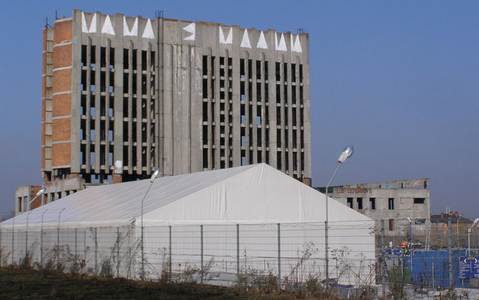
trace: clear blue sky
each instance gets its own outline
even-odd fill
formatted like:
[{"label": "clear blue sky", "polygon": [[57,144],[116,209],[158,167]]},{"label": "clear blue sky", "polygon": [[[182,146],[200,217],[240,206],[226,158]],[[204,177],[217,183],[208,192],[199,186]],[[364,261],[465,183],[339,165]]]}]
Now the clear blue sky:
[{"label": "clear blue sky", "polygon": [[334,167],[335,159],[345,144],[354,144],[356,151],[354,157],[339,172],[336,183],[352,183],[418,177],[431,177],[433,211],[443,211],[446,207],[462,211],[468,216],[478,216],[479,153],[479,2],[475,1],[238,1],[157,1],[6,1],[0,11],[1,44],[0,49],[0,158],[0,213],[12,209],[15,189],[17,185],[41,182],[39,164],[40,144],[41,70],[41,31],[46,17],[53,20],[56,9],[59,16],[71,16],[72,8],[109,13],[122,12],[129,15],[153,16],[156,9],[165,11],[167,17],[195,20],[208,20],[264,29],[275,28],[279,31],[294,31],[302,27],[310,34],[313,165],[313,185],[324,185]]}]

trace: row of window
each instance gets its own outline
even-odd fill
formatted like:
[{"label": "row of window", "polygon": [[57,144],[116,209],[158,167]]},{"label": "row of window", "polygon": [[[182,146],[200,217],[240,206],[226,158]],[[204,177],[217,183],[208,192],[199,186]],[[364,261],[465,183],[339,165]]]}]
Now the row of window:
[{"label": "row of window", "polygon": [[[224,168],[233,166],[232,153],[232,133],[233,129],[232,124],[232,100],[233,96],[232,91],[232,73],[233,71],[232,58],[209,56],[203,56],[202,59],[203,68],[202,72],[203,76],[202,95],[203,100],[202,107],[202,119],[203,123],[202,132],[203,156],[203,169],[214,169],[217,167]],[[219,79],[219,100],[216,96],[216,87]],[[219,68],[220,78],[215,77],[215,73]],[[219,145],[217,145],[216,137],[219,139]],[[219,161],[216,159],[219,153]],[[219,121],[216,117],[219,116]]]},{"label": "row of window", "polygon": [[[364,209],[363,197],[357,197],[356,200],[356,206],[354,206],[354,198],[350,197],[347,198],[347,203],[348,207],[360,210]],[[368,208],[371,210],[375,210],[376,208],[376,198],[370,196],[369,200],[369,204]],[[395,198],[388,198],[388,209],[390,210],[394,210],[395,208]],[[413,198],[413,203],[416,204],[424,204],[425,202],[425,198]]]},{"label": "row of window", "polygon": [[[390,231],[394,231],[396,229],[395,222],[397,220],[393,219],[388,219],[388,230]],[[414,224],[417,225],[424,225],[426,223],[426,219],[424,218],[418,218],[414,220]]]},{"label": "row of window", "polygon": [[[115,56],[115,48],[109,47],[100,47],[98,56],[98,48],[94,45],[81,45],[81,103],[80,107],[81,113],[80,135],[83,142],[80,149],[82,165],[89,171],[99,164],[101,169],[95,172],[108,172],[114,162],[113,153],[114,124],[112,120],[114,116]],[[154,138],[155,96],[155,51],[150,51],[134,49],[121,49],[123,53],[123,84],[122,97],[123,115],[129,119],[123,123],[123,140],[130,144],[123,146],[123,165],[136,167],[139,158],[141,167],[147,166],[148,157],[153,165],[154,163],[155,146],[151,145],[149,154],[146,145],[148,135],[152,137],[152,144]],[[101,92],[100,97],[96,98],[92,95],[99,90]],[[107,179],[108,175],[99,177],[100,183]],[[87,182],[94,179],[90,178],[88,174],[83,174]],[[98,136],[102,145],[94,144]],[[149,128],[143,119],[150,119]],[[102,143],[106,140],[110,141],[106,146]],[[144,95],[149,95],[151,99],[146,99]],[[99,128],[95,128],[96,124],[99,123]],[[97,86],[98,77],[99,75],[99,86]],[[98,121],[97,113],[101,117]]]}]

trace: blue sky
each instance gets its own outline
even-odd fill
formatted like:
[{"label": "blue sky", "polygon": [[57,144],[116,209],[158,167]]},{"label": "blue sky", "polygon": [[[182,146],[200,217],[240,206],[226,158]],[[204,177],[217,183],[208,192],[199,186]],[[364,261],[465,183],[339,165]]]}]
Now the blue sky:
[{"label": "blue sky", "polygon": [[336,184],[420,177],[431,177],[432,200],[433,212],[450,209],[463,211],[469,217],[478,216],[479,157],[479,1],[224,1],[216,1],[10,1],[3,3],[0,12],[0,28],[3,41],[0,48],[0,142],[0,215],[12,209],[15,189],[17,185],[41,182],[39,164],[40,144],[41,70],[41,31],[47,17],[52,21],[56,10],[59,16],[70,16],[73,8],[108,13],[121,12],[130,15],[154,16],[156,10],[164,10],[166,17],[194,20],[207,20],[263,29],[274,28],[280,31],[295,31],[301,27],[310,34],[310,40],[313,164],[313,185],[324,185],[333,169],[338,154],[346,144],[353,144],[356,151],[353,158],[339,171]]}]

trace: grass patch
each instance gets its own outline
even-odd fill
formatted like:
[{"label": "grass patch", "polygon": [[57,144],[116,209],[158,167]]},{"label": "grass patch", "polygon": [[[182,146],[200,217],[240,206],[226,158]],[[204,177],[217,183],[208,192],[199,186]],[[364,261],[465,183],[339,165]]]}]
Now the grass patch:
[{"label": "grass patch", "polygon": [[163,284],[156,282],[144,282],[121,279],[113,279],[70,275],[66,274],[50,273],[44,273],[34,270],[23,270],[11,268],[2,268],[0,271],[0,299],[121,299],[250,299],[247,295],[241,293],[234,289],[193,284]]},{"label": "grass patch", "polygon": [[319,299],[339,299],[335,297],[327,297],[316,295],[310,295],[273,291],[265,291],[260,289],[230,288],[190,283],[171,283],[147,281],[136,281],[124,279],[87,276],[83,275],[67,274],[55,271],[40,271],[32,269],[8,267],[10,268],[0,268],[0,299],[73,299],[77,300],[86,299],[160,299],[164,300],[175,299],[204,299],[208,300],[219,299],[227,299],[231,300],[242,299],[268,300],[304,299],[310,300]]}]

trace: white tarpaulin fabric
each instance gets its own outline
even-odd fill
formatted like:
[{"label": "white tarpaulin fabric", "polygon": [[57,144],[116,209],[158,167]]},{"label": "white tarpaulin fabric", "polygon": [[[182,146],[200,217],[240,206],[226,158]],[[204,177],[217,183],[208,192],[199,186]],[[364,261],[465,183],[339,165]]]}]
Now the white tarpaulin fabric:
[{"label": "white tarpaulin fabric", "polygon": [[[302,282],[309,276],[324,278],[325,262],[325,195],[289,176],[265,164],[249,166],[159,178],[152,183],[146,180],[91,187],[18,216],[0,224],[0,253],[12,253],[2,258],[19,263],[27,252],[32,256],[32,261],[46,262],[50,252],[56,260],[63,260],[66,265],[71,264],[70,257],[84,261],[86,271],[98,274],[102,266],[115,263],[117,276],[137,277],[139,273],[139,250],[144,251],[148,278],[158,278],[165,271],[177,274],[191,273],[191,270],[209,270],[210,274],[246,274],[274,274],[284,280],[293,277]],[[330,198],[329,205],[329,275],[343,283],[358,285],[366,284],[365,279],[374,283],[375,244],[372,220]],[[140,213],[141,201],[151,184],[151,189],[144,201],[144,239],[141,239]],[[139,247],[141,240],[145,247]],[[220,279],[208,279],[212,282]]]},{"label": "white tarpaulin fabric", "polygon": [[[144,225],[153,224],[230,223],[325,222],[325,195],[265,164],[258,164],[243,167],[201,172],[184,175],[158,178],[153,184],[150,192],[144,201]],[[27,216],[30,225],[39,224],[43,221],[45,226],[52,225],[57,226],[59,221],[64,226],[87,226],[127,224],[132,222],[139,223],[141,201],[150,183],[149,179],[130,182],[91,187],[3,222],[2,225],[7,225],[14,220],[15,226],[27,223]],[[333,223],[339,221],[371,221],[369,218],[333,200],[329,204],[329,221]]]}]

